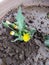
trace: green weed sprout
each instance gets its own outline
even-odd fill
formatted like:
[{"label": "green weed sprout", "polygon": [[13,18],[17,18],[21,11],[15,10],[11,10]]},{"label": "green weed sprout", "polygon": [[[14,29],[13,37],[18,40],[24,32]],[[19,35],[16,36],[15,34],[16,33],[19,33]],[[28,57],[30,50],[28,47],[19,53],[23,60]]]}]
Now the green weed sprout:
[{"label": "green weed sprout", "polygon": [[2,22],[3,24],[6,28],[10,28],[11,29],[10,34],[11,35],[16,37],[16,39],[11,42],[15,42],[19,40],[21,41],[28,42],[33,36],[36,31],[36,30],[37,29],[33,28],[28,29],[28,27],[25,22],[25,18],[22,13],[21,7],[19,7],[17,15],[15,18],[16,18],[16,22],[10,23],[12,22],[6,21],[7,22]]},{"label": "green weed sprout", "polygon": [[45,35],[44,38],[44,42],[45,46],[49,47],[49,35]]}]

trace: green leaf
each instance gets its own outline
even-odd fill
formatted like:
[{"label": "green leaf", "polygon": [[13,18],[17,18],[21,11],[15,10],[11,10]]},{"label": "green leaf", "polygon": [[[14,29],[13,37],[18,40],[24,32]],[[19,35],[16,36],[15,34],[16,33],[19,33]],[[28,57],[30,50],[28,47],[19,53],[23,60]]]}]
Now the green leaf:
[{"label": "green leaf", "polygon": [[12,23],[8,25],[10,26],[10,27],[14,29],[14,25],[18,26],[14,23]]},{"label": "green leaf", "polygon": [[44,40],[48,40],[49,39],[49,35],[45,35],[44,38]]},{"label": "green leaf", "polygon": [[45,46],[49,47],[49,35],[45,35],[44,38],[45,41],[44,42]]},{"label": "green leaf", "polygon": [[49,40],[45,40],[44,42],[45,46],[49,47]]},{"label": "green leaf", "polygon": [[22,40],[22,38],[18,38],[20,37],[16,38],[16,39],[11,41],[11,42],[15,42],[20,40],[21,42]]},{"label": "green leaf", "polygon": [[47,14],[47,18],[49,18],[49,11]]},{"label": "green leaf", "polygon": [[9,27],[9,26],[6,22],[2,22],[3,26],[5,27]]},{"label": "green leaf", "polygon": [[19,36],[19,34],[17,32],[13,35],[15,36]]},{"label": "green leaf", "polygon": [[33,36],[36,31],[36,29],[35,28],[31,28],[30,31],[30,32]]},{"label": "green leaf", "polygon": [[14,39],[16,40],[11,40],[11,42],[15,42],[19,40],[19,38]]},{"label": "green leaf", "polygon": [[22,13],[21,8],[20,6],[16,17],[19,30],[21,30],[22,32],[22,30],[25,26],[25,21],[24,23],[25,18]]}]

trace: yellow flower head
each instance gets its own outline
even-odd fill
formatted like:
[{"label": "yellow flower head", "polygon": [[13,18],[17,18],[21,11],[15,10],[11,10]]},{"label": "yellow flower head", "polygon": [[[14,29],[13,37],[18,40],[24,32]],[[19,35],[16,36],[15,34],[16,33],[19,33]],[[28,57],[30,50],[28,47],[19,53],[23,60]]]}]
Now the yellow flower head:
[{"label": "yellow flower head", "polygon": [[30,39],[30,34],[27,33],[22,36],[22,37],[25,42],[28,42]]},{"label": "yellow flower head", "polygon": [[16,30],[18,28],[17,25],[14,24],[13,26]]},{"label": "yellow flower head", "polygon": [[10,35],[14,35],[15,33],[16,32],[12,31],[11,30]]},{"label": "yellow flower head", "polygon": [[6,23],[8,24],[12,24],[7,20]]}]

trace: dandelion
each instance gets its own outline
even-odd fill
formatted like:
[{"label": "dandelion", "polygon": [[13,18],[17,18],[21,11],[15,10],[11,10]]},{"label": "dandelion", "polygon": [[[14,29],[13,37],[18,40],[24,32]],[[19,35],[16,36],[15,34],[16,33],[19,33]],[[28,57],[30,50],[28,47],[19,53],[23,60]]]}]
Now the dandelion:
[{"label": "dandelion", "polygon": [[25,42],[28,42],[30,39],[30,34],[27,33],[23,35],[22,38]]}]

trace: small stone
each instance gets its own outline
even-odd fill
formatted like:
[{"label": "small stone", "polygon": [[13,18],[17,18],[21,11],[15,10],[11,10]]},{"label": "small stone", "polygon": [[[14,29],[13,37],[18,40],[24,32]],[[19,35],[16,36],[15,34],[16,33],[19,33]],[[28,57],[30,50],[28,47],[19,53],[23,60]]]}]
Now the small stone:
[{"label": "small stone", "polygon": [[37,65],[43,65],[43,62],[40,60],[38,60]]},{"label": "small stone", "polygon": [[6,28],[2,29],[2,34],[5,34],[6,32]]},{"label": "small stone", "polygon": [[6,49],[7,48],[7,44],[5,43],[3,43],[3,47]]},{"label": "small stone", "polygon": [[3,58],[3,55],[0,51],[0,57]]},{"label": "small stone", "polygon": [[49,11],[47,14],[47,18],[49,19]]},{"label": "small stone", "polygon": [[0,29],[2,29],[2,23],[0,23]]},{"label": "small stone", "polygon": [[47,60],[45,65],[49,65],[49,60]]},{"label": "small stone", "polygon": [[2,46],[0,50],[3,51],[4,51],[4,48]]},{"label": "small stone", "polygon": [[9,57],[7,57],[6,60],[7,65],[13,64],[12,63],[12,59]]},{"label": "small stone", "polygon": [[2,61],[4,60],[0,59],[0,65],[7,65]]},{"label": "small stone", "polygon": [[18,53],[19,52],[16,48],[16,53]]},{"label": "small stone", "polygon": [[3,54],[4,57],[6,57],[6,54]]},{"label": "small stone", "polygon": [[13,53],[9,53],[9,54],[11,57],[15,55],[15,53],[11,52]]},{"label": "small stone", "polygon": [[49,24],[47,26],[49,29]]},{"label": "small stone", "polygon": [[22,61],[24,57],[22,54],[21,55],[20,53],[19,57]]},{"label": "small stone", "polygon": [[2,35],[2,31],[0,29],[0,35]]},{"label": "small stone", "polygon": [[18,54],[16,54],[15,57],[15,59],[19,59]]},{"label": "small stone", "polygon": [[9,52],[11,48],[9,47],[5,50],[7,54],[8,52],[9,54]]},{"label": "small stone", "polygon": [[14,60],[12,61],[13,65],[17,65],[17,62]]},{"label": "small stone", "polygon": [[0,42],[0,50],[2,48],[2,44]]}]

